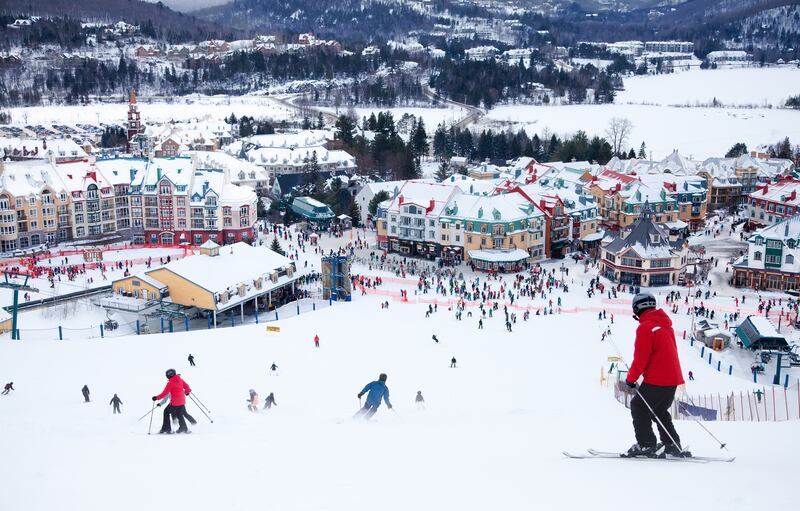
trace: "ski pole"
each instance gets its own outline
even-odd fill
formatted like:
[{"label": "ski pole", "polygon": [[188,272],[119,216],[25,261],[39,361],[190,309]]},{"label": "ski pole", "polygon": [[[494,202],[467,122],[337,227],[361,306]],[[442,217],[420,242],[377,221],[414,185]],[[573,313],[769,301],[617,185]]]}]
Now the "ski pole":
[{"label": "ski pole", "polygon": [[192,394],[188,394],[191,399],[201,411],[209,420],[212,424],[214,422],[212,418],[206,412],[198,403],[196,399],[194,398]]},{"label": "ski pole", "polygon": [[[727,443],[724,443],[717,438],[701,421],[694,417],[690,415],[689,417],[703,429],[707,433],[718,443],[720,444],[720,449],[727,449]],[[689,401],[692,405],[696,407],[691,396],[687,394]]]},{"label": "ski pole", "polygon": [[193,390],[190,394],[197,403],[200,406],[210,413],[211,413],[211,410],[202,403],[202,402],[195,394]]},{"label": "ski pole", "polygon": [[151,433],[152,422],[155,408],[156,406],[155,401],[153,404],[153,407],[150,413],[150,419],[148,429],[148,435],[152,434]]},{"label": "ski pole", "polygon": [[[680,449],[681,454],[685,453],[683,447],[677,442],[675,440],[671,434],[664,425],[660,418],[655,413],[653,409],[640,392],[638,385],[633,387],[637,395],[646,406],[661,428],[667,435],[674,445]],[[608,338],[613,347],[614,346],[616,352],[619,358],[630,371],[630,366],[622,355],[618,347],[612,338]]]},{"label": "ski pole", "polygon": [[[154,408],[145,414],[136,421],[138,422],[140,421],[149,415],[152,415],[150,414],[154,413]],[[158,405],[154,405],[154,407],[157,406]]]}]

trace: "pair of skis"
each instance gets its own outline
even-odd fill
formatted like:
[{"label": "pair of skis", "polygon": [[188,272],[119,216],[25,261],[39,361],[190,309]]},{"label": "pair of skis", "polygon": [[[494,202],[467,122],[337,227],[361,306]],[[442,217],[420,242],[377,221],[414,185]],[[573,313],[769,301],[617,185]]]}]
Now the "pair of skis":
[{"label": "pair of skis", "polygon": [[626,456],[622,453],[614,452],[600,451],[593,449],[587,449],[587,454],[575,454],[563,451],[564,456],[573,459],[617,459],[624,460],[647,461],[685,462],[694,463],[699,463],[722,462],[729,463],[734,461],[736,457],[711,457],[703,456],[681,457],[668,456],[662,457],[630,457]]}]

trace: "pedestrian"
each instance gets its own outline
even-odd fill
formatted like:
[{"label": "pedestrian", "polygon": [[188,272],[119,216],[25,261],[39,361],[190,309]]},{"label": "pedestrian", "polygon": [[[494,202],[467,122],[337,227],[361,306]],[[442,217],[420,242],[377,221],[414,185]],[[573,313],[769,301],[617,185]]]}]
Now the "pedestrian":
[{"label": "pedestrian", "polygon": [[363,418],[368,421],[376,412],[381,403],[381,399],[385,402],[389,410],[393,408],[389,400],[389,391],[386,385],[387,376],[385,373],[381,373],[378,380],[372,382],[366,385],[358,395],[359,401],[365,393],[368,393],[364,407],[357,412],[355,418]]},{"label": "pedestrian", "polygon": [[457,367],[456,364],[457,362],[455,357],[452,357],[451,362],[451,368],[455,368]]},{"label": "pedestrian", "polygon": [[422,391],[418,391],[415,398],[415,402],[417,407],[417,410],[424,410],[425,408],[425,401],[422,395]]},{"label": "pedestrian", "polygon": [[[655,297],[649,293],[639,293],[633,298],[632,305],[634,317],[639,323],[636,333],[633,362],[630,367],[625,383],[636,393],[631,402],[631,413],[637,442],[628,450],[627,456],[655,456],[660,454],[663,446],[663,453],[675,456],[690,456],[689,452],[684,452],[680,444],[680,439],[674,427],[669,411],[674,399],[677,386],[684,384],[672,323],[667,314],[657,306]],[[651,425],[655,421],[657,425],[662,446],[658,446]],[[644,376],[642,384],[637,386],[637,381],[640,376]]]},{"label": "pedestrian", "polygon": [[188,360],[190,364],[190,366],[194,367],[196,365],[194,361],[194,357],[191,353],[188,357]]},{"label": "pedestrian", "polygon": [[315,347],[319,348],[319,336],[317,335],[315,335],[314,339]]},{"label": "pedestrian", "polygon": [[272,406],[277,406],[276,401],[275,403],[274,393],[271,392],[267,397],[265,401],[264,408],[265,409],[271,409]]},{"label": "pedestrian", "polygon": [[115,393],[109,404],[114,406],[113,407],[113,414],[116,414],[121,413],[120,409],[120,405],[122,405],[123,404],[121,400],[116,393]]},{"label": "pedestrian", "polygon": [[165,374],[168,381],[164,389],[161,394],[152,397],[153,402],[170,395],[170,403],[164,410],[162,427],[159,434],[171,434],[170,417],[177,417],[179,424],[179,428],[176,433],[190,433],[184,419],[186,398],[191,392],[190,386],[178,375],[174,369],[168,369]]},{"label": "pedestrian", "polygon": [[478,329],[483,329],[483,323],[482,319],[483,318],[479,319],[478,325]]},{"label": "pedestrian", "polygon": [[84,385],[82,389],[81,390],[86,403],[90,402],[90,391],[88,387],[88,385]]},{"label": "pedestrian", "polygon": [[433,340],[437,343],[439,343],[439,341],[436,335],[432,335],[432,340]]},{"label": "pedestrian", "polygon": [[690,381],[694,381],[693,371],[689,371],[688,374],[688,378]]},{"label": "pedestrian", "polygon": [[6,383],[2,392],[2,395],[7,395],[9,394],[11,390],[15,390],[13,387],[13,382],[10,382]]},{"label": "pedestrian", "polygon": [[270,375],[277,375],[277,370],[278,366],[273,362],[271,366],[270,367],[270,371],[271,369]]}]

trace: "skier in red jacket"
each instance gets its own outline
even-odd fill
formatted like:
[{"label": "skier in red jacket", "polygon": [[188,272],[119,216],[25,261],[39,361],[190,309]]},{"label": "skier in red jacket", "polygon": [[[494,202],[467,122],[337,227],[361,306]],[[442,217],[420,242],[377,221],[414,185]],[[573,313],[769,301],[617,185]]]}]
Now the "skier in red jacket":
[{"label": "skier in red jacket", "polygon": [[[626,384],[637,393],[631,402],[631,412],[637,442],[627,452],[627,456],[656,456],[662,453],[673,456],[686,456],[690,454],[681,448],[680,439],[673,425],[669,410],[674,400],[677,386],[684,384],[672,323],[667,314],[661,309],[656,309],[656,298],[651,293],[639,293],[634,297],[632,305],[634,317],[640,323],[636,333],[633,362],[630,366],[626,380]],[[656,422],[662,445],[658,445],[652,429],[652,422]],[[637,380],[643,375],[643,383],[637,386]]]},{"label": "skier in red jacket", "polygon": [[162,427],[159,434],[168,434],[172,433],[170,419],[171,416],[177,418],[179,423],[179,428],[176,433],[190,433],[185,422],[185,410],[186,396],[190,395],[191,389],[189,386],[173,368],[166,371],[166,377],[169,380],[161,394],[151,397],[155,401],[164,398],[168,393],[170,396],[170,403],[164,410]]}]

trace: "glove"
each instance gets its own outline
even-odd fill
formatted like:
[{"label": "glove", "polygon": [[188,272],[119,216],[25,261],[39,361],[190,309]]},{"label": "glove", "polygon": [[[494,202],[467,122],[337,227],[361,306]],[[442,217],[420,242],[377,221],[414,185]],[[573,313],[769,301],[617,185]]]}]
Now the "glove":
[{"label": "glove", "polygon": [[188,396],[190,395],[190,391],[187,391],[186,390],[185,395]]},{"label": "glove", "polygon": [[160,407],[163,405],[160,403],[159,403],[155,406]]},{"label": "glove", "polygon": [[359,393],[358,396],[358,397],[360,400],[363,395],[363,393]]},{"label": "glove", "polygon": [[390,404],[386,406],[389,407],[387,408],[391,410],[393,408],[391,404]]},{"label": "glove", "polygon": [[635,382],[630,382],[626,380],[626,384],[631,390],[635,390],[637,387],[637,383]]}]

